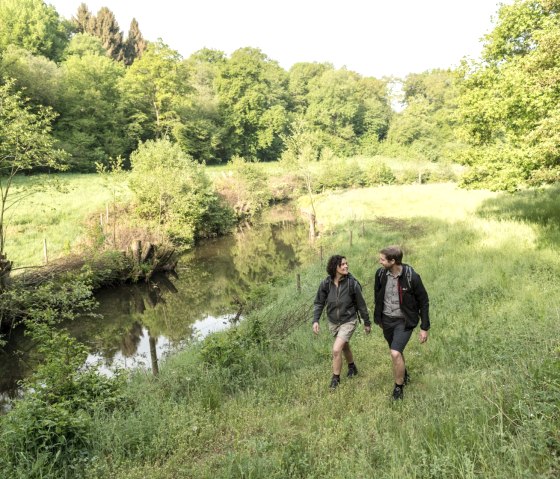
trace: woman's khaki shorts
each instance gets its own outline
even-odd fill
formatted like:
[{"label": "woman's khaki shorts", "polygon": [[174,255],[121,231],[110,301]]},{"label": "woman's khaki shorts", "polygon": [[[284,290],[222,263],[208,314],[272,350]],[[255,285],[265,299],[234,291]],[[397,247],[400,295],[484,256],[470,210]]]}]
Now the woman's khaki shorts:
[{"label": "woman's khaki shorts", "polygon": [[336,338],[342,338],[348,343],[353,334],[356,329],[358,323],[358,319],[356,319],[351,321],[340,324],[336,324],[329,321],[328,323],[331,334]]}]

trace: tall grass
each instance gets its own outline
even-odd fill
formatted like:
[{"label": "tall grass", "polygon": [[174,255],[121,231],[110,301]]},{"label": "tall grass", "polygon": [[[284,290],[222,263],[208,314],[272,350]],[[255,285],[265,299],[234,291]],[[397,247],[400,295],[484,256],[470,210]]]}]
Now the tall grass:
[{"label": "tall grass", "polygon": [[[134,405],[108,416],[100,413],[95,425],[96,446],[87,477],[151,478],[351,478],[554,478],[560,474],[560,298],[558,242],[542,241],[558,223],[533,221],[531,201],[483,192],[457,190],[448,185],[367,189],[322,197],[316,207],[326,233],[320,240],[326,255],[337,252],[347,255],[351,270],[363,283],[370,307],[377,249],[390,243],[404,244],[407,261],[419,271],[430,294],[432,325],[428,344],[420,345],[415,334],[405,353],[412,380],[402,403],[389,400],[392,383],[389,355],[379,328],[367,337],[360,328],[352,341],[360,376],[343,382],[335,393],[328,392],[331,341],[324,323],[319,338],[310,333],[311,304],[319,282],[326,272],[319,260],[301,270],[302,292],[296,292],[291,278],[270,286],[267,304],[250,315],[238,329],[222,333],[215,342],[196,345],[166,361],[158,378],[139,372],[127,390]],[[555,211],[555,190],[540,193],[544,210]],[[225,350],[226,368],[213,361]],[[350,247],[348,230],[355,231]]]}]

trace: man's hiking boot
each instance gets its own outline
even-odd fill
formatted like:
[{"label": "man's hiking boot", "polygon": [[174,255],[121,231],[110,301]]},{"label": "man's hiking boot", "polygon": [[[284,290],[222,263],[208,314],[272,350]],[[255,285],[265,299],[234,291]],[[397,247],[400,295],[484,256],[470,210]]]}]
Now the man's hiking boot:
[{"label": "man's hiking boot", "polygon": [[332,390],[334,390],[339,386],[340,382],[340,378],[335,376],[333,376],[329,387]]},{"label": "man's hiking boot", "polygon": [[395,383],[395,386],[393,390],[392,397],[393,400],[402,400],[404,396],[404,385],[396,385]]},{"label": "man's hiking boot", "polygon": [[351,365],[350,367],[349,365],[347,376],[349,378],[351,378],[357,375],[358,374],[358,370],[356,366],[355,365]]},{"label": "man's hiking boot", "polygon": [[405,368],[404,381],[404,385],[408,385],[410,382],[410,376],[407,370]]}]

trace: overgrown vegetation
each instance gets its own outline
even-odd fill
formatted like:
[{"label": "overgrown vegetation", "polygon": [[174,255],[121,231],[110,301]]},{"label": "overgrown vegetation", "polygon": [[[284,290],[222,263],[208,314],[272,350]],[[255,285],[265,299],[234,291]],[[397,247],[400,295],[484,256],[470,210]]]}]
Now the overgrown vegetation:
[{"label": "overgrown vegetation", "polygon": [[[18,435],[1,435],[0,470],[7,477],[179,477],[443,477],[556,477],[560,471],[560,397],[559,298],[558,223],[553,220],[557,207],[555,189],[511,196],[461,190],[451,185],[415,185],[356,190],[317,197],[317,210],[324,219],[322,244],[326,254],[342,252],[348,256],[351,270],[361,280],[370,304],[377,248],[392,242],[404,245],[407,261],[420,272],[430,292],[433,330],[426,345],[411,341],[407,356],[412,378],[403,404],[390,403],[391,376],[387,347],[378,329],[369,337],[358,331],[353,343],[361,374],[351,381],[346,380],[335,394],[328,393],[330,338],[326,333],[315,339],[310,330],[311,303],[325,266],[318,261],[302,269],[302,293],[295,292],[291,279],[269,285],[259,304],[239,326],[213,336],[164,362],[157,379],[139,371],[128,384],[106,389],[74,418],[89,418],[83,424],[65,424],[74,439],[71,447],[58,446],[57,471],[49,468],[48,456],[34,454],[35,449],[19,449]],[[74,411],[82,396],[69,394],[65,408]],[[22,405],[16,424],[30,424]],[[10,414],[2,419],[2,428],[16,427]],[[350,247],[348,230],[356,232]],[[396,195],[401,199],[398,203],[387,201]],[[100,391],[101,385],[84,390]]]}]

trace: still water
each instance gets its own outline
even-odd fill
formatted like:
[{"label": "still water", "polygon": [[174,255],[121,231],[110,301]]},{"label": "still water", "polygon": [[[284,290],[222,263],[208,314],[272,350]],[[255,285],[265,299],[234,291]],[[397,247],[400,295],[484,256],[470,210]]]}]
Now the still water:
[{"label": "still water", "polygon": [[[309,244],[307,226],[297,221],[292,210],[286,206],[272,208],[260,224],[241,228],[231,235],[206,241],[181,258],[175,273],[154,277],[150,283],[124,285],[99,291],[96,295],[99,305],[97,312],[102,318],[80,318],[64,325],[70,332],[88,347],[90,352],[87,362],[97,364],[101,370],[109,373],[116,367],[138,367],[157,368],[166,355],[185,347],[188,342],[202,338],[211,332],[226,328],[233,320],[243,316],[242,304],[252,295],[257,294],[259,287],[287,273],[296,273],[298,267],[312,258],[314,254]],[[17,382],[33,371],[33,347],[20,331],[14,331],[8,346],[0,355],[0,410],[8,399],[18,395]]]}]

